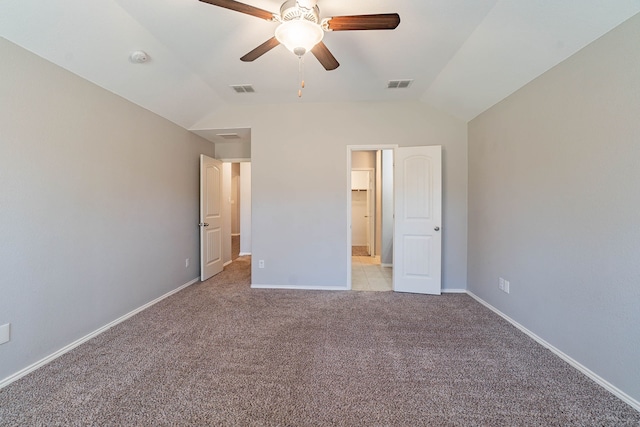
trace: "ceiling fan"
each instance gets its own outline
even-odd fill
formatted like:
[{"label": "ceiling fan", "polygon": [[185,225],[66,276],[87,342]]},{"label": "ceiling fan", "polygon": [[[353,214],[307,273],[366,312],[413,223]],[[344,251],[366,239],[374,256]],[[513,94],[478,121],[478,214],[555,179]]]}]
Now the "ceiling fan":
[{"label": "ceiling fan", "polygon": [[282,44],[299,57],[310,51],[326,70],[334,70],[340,65],[333,55],[322,41],[324,31],[378,30],[393,30],[400,24],[400,18],[397,13],[343,16],[339,16],[320,19],[317,0],[288,0],[283,3],[280,9],[280,15],[233,0],[199,0],[203,2],[267,20],[281,23],[275,30],[275,35],[268,40],[249,52],[239,59],[246,62],[253,61],[280,44]]}]

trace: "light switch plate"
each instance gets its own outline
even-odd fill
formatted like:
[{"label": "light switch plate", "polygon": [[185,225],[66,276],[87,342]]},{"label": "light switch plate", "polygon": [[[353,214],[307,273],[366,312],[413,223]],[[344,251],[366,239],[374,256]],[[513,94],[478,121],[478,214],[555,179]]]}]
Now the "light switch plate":
[{"label": "light switch plate", "polygon": [[6,323],[8,324],[1,325],[0,328],[0,344],[3,344],[10,341],[10,323]]}]

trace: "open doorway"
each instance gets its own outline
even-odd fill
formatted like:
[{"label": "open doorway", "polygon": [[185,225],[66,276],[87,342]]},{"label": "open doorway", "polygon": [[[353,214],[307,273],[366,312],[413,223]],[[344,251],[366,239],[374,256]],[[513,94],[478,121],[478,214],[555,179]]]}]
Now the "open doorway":
[{"label": "open doorway", "polygon": [[[382,242],[377,246],[381,257],[380,265],[392,267],[392,290],[398,292],[418,293],[440,295],[442,286],[442,153],[442,147],[438,145],[402,147],[395,145],[382,146],[371,145],[369,146],[347,146],[347,219],[347,247],[348,251],[347,268],[347,289],[353,289],[353,278],[359,275],[353,265],[352,247],[351,170],[355,165],[352,161],[353,155],[360,151],[375,151],[380,172],[381,207],[379,235]],[[391,226],[385,225],[388,220]],[[375,272],[368,276],[376,276]]]},{"label": "open doorway", "polygon": [[[376,166],[369,168],[357,168],[353,167],[351,171],[351,197],[352,251],[352,255],[363,256],[375,256],[376,239],[376,205],[380,203],[379,197],[376,197]],[[355,160],[361,157],[371,157],[375,156],[376,152],[370,152],[362,151],[354,153]]]},{"label": "open doorway", "polygon": [[352,290],[363,291],[393,291],[392,258],[393,224],[393,148],[382,149],[350,149],[350,156],[350,252],[350,284]]},{"label": "open doorway", "polygon": [[219,160],[201,154],[200,159],[200,221],[199,226],[201,230],[200,242],[201,262],[201,280],[205,280],[217,274],[234,261],[242,257],[244,263],[250,267],[251,259],[251,167],[250,161]]},{"label": "open doorway", "polygon": [[238,258],[240,251],[240,205],[241,201],[240,196],[240,163],[231,163],[231,194],[229,199],[231,206],[231,261],[232,261]]},{"label": "open doorway", "polygon": [[229,264],[239,257],[251,255],[251,162],[240,162],[232,160],[223,162],[224,174],[224,197],[223,204],[226,215],[223,231],[223,247],[225,265]]}]

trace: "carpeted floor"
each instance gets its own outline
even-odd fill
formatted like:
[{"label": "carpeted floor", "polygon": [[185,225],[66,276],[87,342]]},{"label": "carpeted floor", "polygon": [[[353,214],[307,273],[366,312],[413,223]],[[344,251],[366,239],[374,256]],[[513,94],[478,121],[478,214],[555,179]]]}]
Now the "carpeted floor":
[{"label": "carpeted floor", "polygon": [[212,280],[191,286],[117,326],[0,391],[0,426],[90,425],[111,426],[220,425],[235,426],[640,426],[640,414],[466,295],[425,296],[393,293],[302,291],[249,289],[249,260],[242,256]]}]

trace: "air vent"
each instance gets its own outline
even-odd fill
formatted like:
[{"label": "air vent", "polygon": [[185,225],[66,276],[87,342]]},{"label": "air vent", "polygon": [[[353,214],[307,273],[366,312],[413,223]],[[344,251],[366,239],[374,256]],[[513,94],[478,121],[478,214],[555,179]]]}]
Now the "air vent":
[{"label": "air vent", "polygon": [[409,79],[405,80],[392,80],[388,81],[388,83],[387,88],[392,89],[406,88],[410,86],[413,81],[413,79]]},{"label": "air vent", "polygon": [[237,93],[253,93],[256,91],[255,90],[252,85],[231,85],[230,87]]},{"label": "air vent", "polygon": [[220,137],[226,140],[236,139],[240,139],[240,136],[236,133],[222,133],[220,134],[216,134],[216,136]]}]

